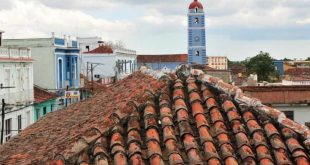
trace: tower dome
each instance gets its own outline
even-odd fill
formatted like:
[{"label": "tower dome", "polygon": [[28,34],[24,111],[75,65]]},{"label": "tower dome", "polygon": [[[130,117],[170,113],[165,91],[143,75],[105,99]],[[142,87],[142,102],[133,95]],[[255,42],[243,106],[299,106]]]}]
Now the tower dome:
[{"label": "tower dome", "polygon": [[191,3],[189,7],[189,9],[193,9],[198,8],[199,9],[203,9],[203,5],[199,2],[197,1],[199,0],[193,0],[195,1]]}]

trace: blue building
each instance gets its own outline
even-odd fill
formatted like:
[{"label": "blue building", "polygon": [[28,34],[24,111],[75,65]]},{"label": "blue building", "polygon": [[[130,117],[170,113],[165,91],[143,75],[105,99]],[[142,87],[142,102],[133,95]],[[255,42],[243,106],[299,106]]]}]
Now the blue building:
[{"label": "blue building", "polygon": [[193,64],[198,64],[205,65],[207,64],[206,49],[206,45],[205,24],[205,16],[203,8],[203,5],[197,0],[193,0],[195,1],[191,3],[189,7],[188,16],[188,63]]},{"label": "blue building", "polygon": [[278,72],[280,76],[284,76],[284,61],[282,60],[274,60],[273,63],[277,72]]}]

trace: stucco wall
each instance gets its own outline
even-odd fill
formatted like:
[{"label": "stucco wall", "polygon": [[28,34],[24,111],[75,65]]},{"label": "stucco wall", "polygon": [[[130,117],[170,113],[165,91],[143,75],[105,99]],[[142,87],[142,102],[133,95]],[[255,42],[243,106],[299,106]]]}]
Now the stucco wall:
[{"label": "stucco wall", "polygon": [[[54,100],[49,100],[42,103],[36,104],[35,103],[33,115],[34,115],[34,122],[35,122],[40,118],[44,116],[44,107],[46,107],[46,113],[45,115],[53,111],[56,111],[58,107],[57,108],[57,103],[56,99],[52,99]],[[39,116],[38,114],[39,112]]]},{"label": "stucco wall", "polygon": [[294,113],[294,121],[299,122],[297,123],[305,124],[306,122],[310,122],[310,106],[303,105],[303,106],[294,105],[288,106],[273,105],[273,107],[279,109],[281,111],[293,111]]},{"label": "stucco wall", "polygon": [[[89,54],[87,55],[83,55],[83,64],[85,69],[87,68],[87,62],[94,63],[101,63],[104,65],[99,65],[95,67],[94,71],[94,75],[99,74],[99,75],[110,76],[115,76],[115,73],[114,68],[116,64],[115,57],[112,55],[95,55]],[[89,72],[89,80],[91,77],[91,72]],[[89,68],[91,67],[89,64]],[[86,70],[85,72],[85,76],[86,74]]]},{"label": "stucco wall", "polygon": [[55,78],[56,75],[55,70],[55,62],[54,49],[51,47],[33,47],[35,48],[31,48],[34,61],[34,84],[35,84],[43,88],[50,89],[55,89],[57,80]]},{"label": "stucco wall", "polygon": [[[33,123],[34,123],[33,112],[33,106],[28,106],[30,107],[26,107],[19,110],[8,113],[5,116],[5,120],[10,119],[12,120],[11,125],[12,123],[11,130],[11,138],[16,135],[18,134],[18,115],[21,115],[22,119],[22,130],[24,129]],[[6,142],[5,137],[5,131],[4,134],[4,142]],[[2,124],[0,119],[0,129]]]}]

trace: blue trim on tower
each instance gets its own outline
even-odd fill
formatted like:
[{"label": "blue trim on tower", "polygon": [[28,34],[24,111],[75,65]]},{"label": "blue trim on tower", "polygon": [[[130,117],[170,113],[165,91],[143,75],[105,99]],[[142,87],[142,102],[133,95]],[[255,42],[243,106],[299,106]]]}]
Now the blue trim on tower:
[{"label": "blue trim on tower", "polygon": [[197,12],[195,11],[197,10],[191,10],[190,8],[188,15],[188,63],[190,64],[194,64],[194,63],[198,64],[205,65],[207,64],[206,47],[206,42],[205,21],[205,15],[202,9]]}]

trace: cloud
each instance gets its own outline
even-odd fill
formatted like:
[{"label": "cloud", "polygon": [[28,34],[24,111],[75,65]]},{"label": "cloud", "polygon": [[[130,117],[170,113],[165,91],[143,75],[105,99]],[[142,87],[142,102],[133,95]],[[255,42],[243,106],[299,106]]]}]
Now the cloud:
[{"label": "cloud", "polygon": [[155,25],[161,25],[159,26],[169,27],[173,28],[173,27],[181,25],[186,26],[187,26],[187,19],[185,15],[165,15],[157,10],[155,9],[151,9],[147,10],[149,11],[145,16],[141,17],[141,19],[143,22]]},{"label": "cloud", "polygon": [[125,36],[134,28],[134,24],[132,22],[115,20],[111,21],[100,18],[96,18],[81,11],[77,10],[73,10],[57,9],[46,6],[36,1],[26,1],[17,0],[13,2],[13,7],[10,9],[0,10],[0,20],[1,28],[6,31],[5,36],[8,36],[16,38],[19,37],[43,37],[50,36],[51,32],[55,32],[59,34],[76,35],[86,36],[93,35],[97,36],[100,35],[104,36],[106,38],[111,38]]}]

